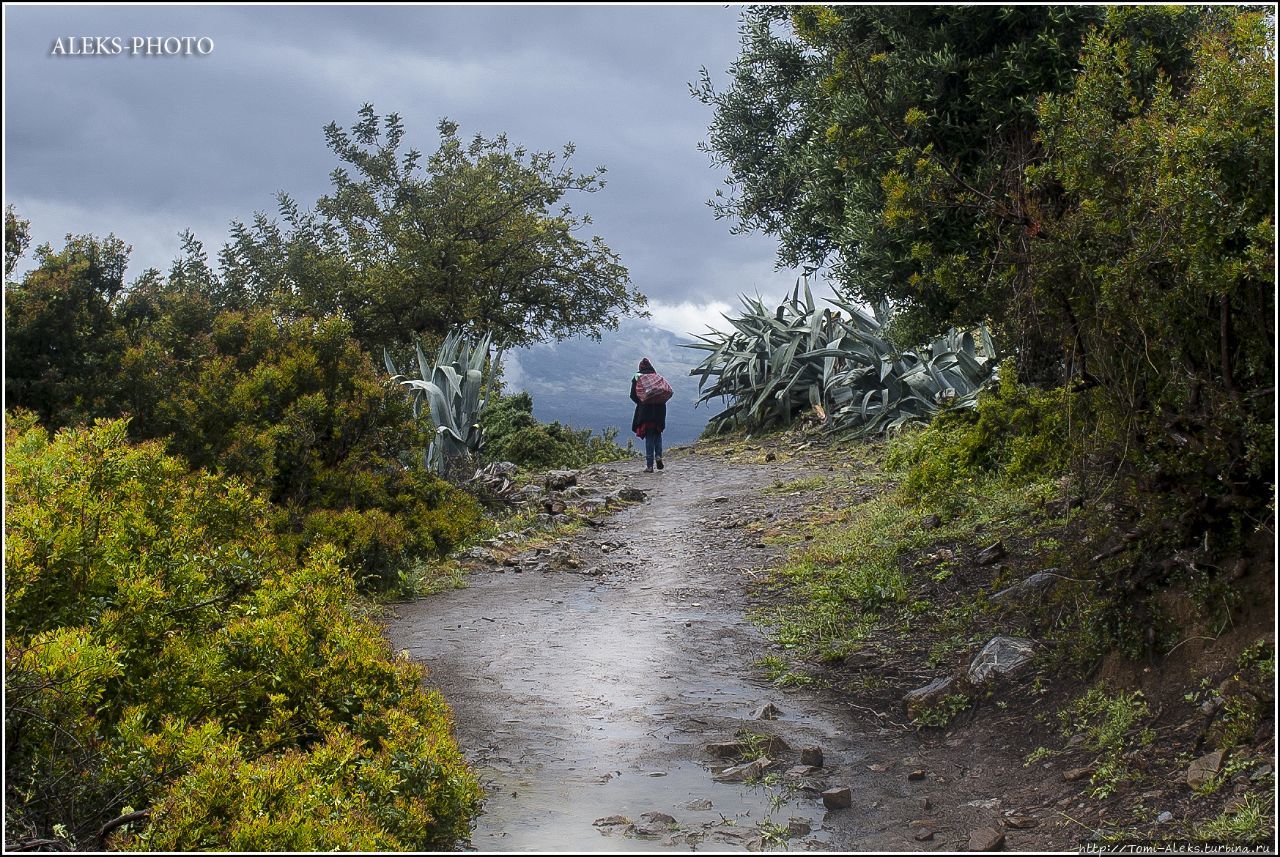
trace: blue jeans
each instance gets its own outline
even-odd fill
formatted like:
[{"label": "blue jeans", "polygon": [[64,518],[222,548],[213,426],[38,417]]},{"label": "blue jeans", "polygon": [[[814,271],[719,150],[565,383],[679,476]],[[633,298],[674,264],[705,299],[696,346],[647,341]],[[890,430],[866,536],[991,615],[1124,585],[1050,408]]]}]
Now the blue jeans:
[{"label": "blue jeans", "polygon": [[651,429],[646,429],[645,438],[646,463],[648,468],[653,468],[656,459],[661,459],[663,454],[661,432]]}]

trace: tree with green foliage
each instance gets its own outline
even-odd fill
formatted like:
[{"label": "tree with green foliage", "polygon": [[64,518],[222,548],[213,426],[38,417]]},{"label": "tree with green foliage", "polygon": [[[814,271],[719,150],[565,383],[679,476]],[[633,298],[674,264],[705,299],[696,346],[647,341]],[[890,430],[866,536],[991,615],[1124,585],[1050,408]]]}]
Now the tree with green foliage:
[{"label": "tree with green foliage", "polygon": [[20,259],[25,253],[31,241],[30,230],[30,222],[18,216],[13,205],[6,206],[5,216],[4,275],[7,282]]},{"label": "tree with green foliage", "polygon": [[[68,235],[65,247],[57,253],[47,244],[36,249],[37,268],[17,283],[5,282],[5,396],[8,407],[24,407],[36,411],[48,425],[65,425],[108,410],[112,404],[112,383],[119,371],[119,358],[124,346],[123,333],[112,311],[124,289],[124,277],[129,248],[112,234],[105,239]],[[21,247],[25,230],[6,221],[6,242]]]},{"label": "tree with green foliage", "polygon": [[[715,108],[709,150],[729,171],[735,193],[717,202],[717,213],[779,237],[781,262],[831,267],[850,296],[873,302],[885,297],[915,320],[905,328],[930,335],[948,323],[969,324],[988,318],[1016,358],[1019,379],[1038,387],[1068,385],[1040,400],[1061,409],[1077,489],[1106,510],[1106,531],[1132,526],[1125,543],[1103,555],[1118,558],[1108,585],[1128,594],[1151,593],[1179,569],[1216,568],[1272,517],[1274,452],[1274,104],[1275,16],[1249,7],[805,7],[751,8],[743,18],[743,47],[729,89],[717,93],[706,75],[694,94]],[[1054,420],[1015,420],[1029,450],[1051,443]]]},{"label": "tree with green foliage", "polygon": [[1036,246],[1034,284],[1043,304],[1062,307],[1075,332],[1072,360],[1085,368],[1105,399],[1100,403],[1122,455],[1137,459],[1141,491],[1164,530],[1175,521],[1162,506],[1174,498],[1180,528],[1202,542],[1206,530],[1237,529],[1245,519],[1262,517],[1273,477],[1275,192],[1274,24],[1260,10],[1206,18],[1188,44],[1191,68],[1181,79],[1165,74],[1150,47],[1130,37],[1129,10],[1116,10],[1085,45],[1079,74],[1070,91],[1041,99],[1038,109],[1047,161],[1031,172],[1033,182],[1062,201],[1048,225],[1054,238]]},{"label": "tree with green foliage", "polygon": [[[694,95],[715,109],[708,148],[717,164],[728,168],[731,194],[712,201],[719,216],[733,219],[739,231],[759,230],[779,237],[779,263],[814,268],[827,264],[848,296],[876,305],[887,298],[896,306],[905,341],[924,341],[947,327],[992,322],[1001,341],[1018,344],[1021,363],[1053,363],[1059,355],[1051,333],[1041,329],[1030,286],[1030,246],[1042,227],[1038,203],[1026,185],[1025,168],[1043,158],[1037,133],[1036,98],[1070,87],[1087,31],[1107,17],[1103,7],[1027,6],[854,6],[753,7],[743,14],[742,53],[732,68],[733,84],[717,93],[706,72]],[[1189,9],[1177,16],[1158,10],[1132,10],[1126,28],[1143,34],[1162,63],[1177,68],[1185,53],[1181,47],[1198,14]]]},{"label": "tree with green foliage", "polygon": [[437,341],[456,326],[483,328],[505,346],[519,346],[541,340],[615,329],[619,315],[642,307],[645,297],[631,287],[628,272],[599,236],[584,241],[575,234],[591,220],[575,214],[563,201],[570,193],[594,193],[603,187],[603,167],[581,174],[569,165],[575,148],[568,143],[560,152],[531,152],[504,137],[460,139],[458,125],[445,119],[439,123],[440,146],[426,160],[418,150],[400,151],[406,131],[398,114],[379,118],[367,103],[350,131],[331,123],[325,130],[328,145],[344,164],[332,171],[332,191],[307,212],[285,193],[278,198],[282,225],[259,214],[251,226],[237,223],[220,257],[224,287],[251,300],[314,316],[340,313],[352,321],[356,338],[370,351],[411,343],[418,336]]}]

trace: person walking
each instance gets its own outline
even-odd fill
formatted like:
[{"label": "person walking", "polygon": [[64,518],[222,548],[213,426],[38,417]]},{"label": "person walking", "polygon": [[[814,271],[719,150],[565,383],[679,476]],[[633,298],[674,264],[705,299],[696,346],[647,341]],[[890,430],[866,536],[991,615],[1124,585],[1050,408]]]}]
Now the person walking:
[{"label": "person walking", "polygon": [[654,472],[655,466],[659,470],[664,470],[662,442],[662,434],[665,429],[666,401],[645,403],[638,394],[637,385],[642,375],[657,374],[650,360],[646,357],[640,361],[637,374],[631,380],[630,397],[636,404],[633,420],[632,431],[645,441],[646,467],[645,472]]}]

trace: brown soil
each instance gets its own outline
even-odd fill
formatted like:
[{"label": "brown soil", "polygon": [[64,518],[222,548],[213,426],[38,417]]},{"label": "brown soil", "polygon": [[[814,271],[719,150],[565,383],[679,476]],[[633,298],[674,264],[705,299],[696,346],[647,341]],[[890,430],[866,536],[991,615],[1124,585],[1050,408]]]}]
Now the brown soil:
[{"label": "brown soil", "polygon": [[[745,617],[765,594],[759,585],[788,549],[765,537],[811,515],[821,491],[766,491],[777,484],[855,467],[836,451],[811,449],[798,456],[760,446],[735,451],[701,447],[669,454],[666,471],[647,475],[634,462],[607,466],[600,475],[647,491],[647,499],[585,528],[569,541],[559,563],[531,552],[511,565],[484,564],[469,576],[467,587],[396,607],[387,629],[393,644],[424,664],[454,710],[459,740],[489,793],[471,845],[485,851],[754,850],[784,843],[792,850],[885,851],[964,851],[982,828],[1000,833],[1004,850],[1070,850],[1117,825],[1149,837],[1184,834],[1193,822],[1217,815],[1248,788],[1253,764],[1212,795],[1197,797],[1184,782],[1188,760],[1207,750],[1208,717],[1182,698],[1193,679],[1228,677],[1240,649],[1264,635],[1274,647],[1273,616],[1260,609],[1238,615],[1235,630],[1214,640],[1192,640],[1174,657],[1138,665],[1113,658],[1089,675],[1069,676],[1034,669],[995,689],[942,729],[920,728],[904,721],[902,693],[962,667],[975,650],[957,651],[954,664],[928,662],[939,632],[925,627],[906,637],[887,620],[862,650],[836,666],[810,665],[820,681],[783,690],[767,682],[756,662],[778,649]],[[1066,772],[1090,766],[1095,755],[1060,735],[1054,713],[1104,675],[1147,692],[1158,740],[1133,763],[1138,776],[1104,801],[1088,797],[1089,778],[1065,780]],[[960,569],[924,594],[939,606],[989,593],[993,584],[1033,569],[979,567],[973,559],[981,545],[953,545]],[[706,748],[745,734],[778,736],[786,743],[765,750],[771,763],[761,783],[717,783],[713,773],[755,754],[717,760]],[[1274,762],[1274,692],[1247,746],[1235,751]],[[998,632],[1023,629],[1019,616],[996,613],[971,630],[978,644]],[[803,747],[822,749],[822,769],[788,777]],[[826,810],[820,792],[845,785],[852,791],[850,808]],[[1270,591],[1270,574],[1256,571],[1246,577],[1260,599]],[[883,488],[852,481],[845,501],[856,502]],[[1059,754],[1028,766],[1026,757],[1041,746]],[[775,720],[753,717],[769,701],[782,712]],[[1162,811],[1174,820],[1154,823]]]}]

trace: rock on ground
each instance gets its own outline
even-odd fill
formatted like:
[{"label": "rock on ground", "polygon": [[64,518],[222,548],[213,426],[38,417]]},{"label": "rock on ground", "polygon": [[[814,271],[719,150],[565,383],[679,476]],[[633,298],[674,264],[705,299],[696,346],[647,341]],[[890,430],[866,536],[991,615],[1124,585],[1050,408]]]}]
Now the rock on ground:
[{"label": "rock on ground", "polygon": [[563,470],[561,471],[551,471],[546,474],[545,481],[545,485],[548,490],[561,491],[569,487],[577,484],[577,471]]},{"label": "rock on ground", "polygon": [[1045,570],[1031,575],[1025,579],[994,594],[990,599],[993,604],[1007,604],[1028,599],[1034,596],[1044,597],[1054,586],[1059,579],[1053,570]]},{"label": "rock on ground", "polygon": [[975,685],[980,685],[993,678],[1011,675],[1033,660],[1034,656],[1034,643],[1026,639],[1002,636],[997,636],[988,642],[970,664],[967,674],[968,680]]},{"label": "rock on ground", "polygon": [[714,779],[721,782],[743,782],[748,780],[757,779],[762,775],[764,770],[773,762],[766,757],[762,757],[751,762],[727,768],[715,776]]},{"label": "rock on ground", "polygon": [[980,828],[971,833],[968,845],[968,851],[986,852],[1002,850],[1005,840],[1005,834],[1000,830],[993,828]]},{"label": "rock on ground", "polygon": [[960,688],[956,678],[948,676],[937,679],[925,686],[911,690],[903,697],[903,703],[906,715],[909,719],[913,719],[924,709],[936,706],[947,696],[959,692]]},{"label": "rock on ground", "polygon": [[779,708],[772,703],[765,703],[754,711],[751,717],[755,720],[772,720],[777,718],[783,712]]},{"label": "rock on ground", "polygon": [[1215,777],[1221,769],[1225,754],[1224,751],[1218,750],[1201,757],[1192,762],[1186,777],[1187,784],[1193,789],[1201,788]]},{"label": "rock on ground", "polygon": [[825,807],[829,809],[841,809],[848,808],[852,805],[851,794],[851,789],[848,787],[836,787],[822,792],[822,798]]}]

